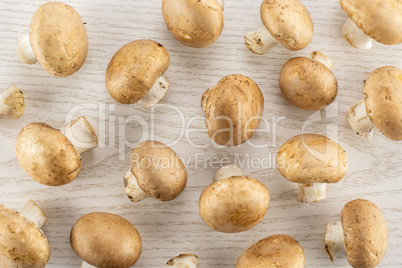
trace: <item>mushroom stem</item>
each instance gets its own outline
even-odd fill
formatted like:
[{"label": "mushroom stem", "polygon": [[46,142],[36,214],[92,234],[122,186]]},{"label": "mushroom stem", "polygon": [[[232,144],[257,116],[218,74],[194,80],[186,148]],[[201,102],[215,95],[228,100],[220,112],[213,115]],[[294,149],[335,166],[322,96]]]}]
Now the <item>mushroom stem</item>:
[{"label": "mushroom stem", "polygon": [[168,266],[176,268],[196,268],[197,266],[198,256],[191,254],[182,254],[168,261],[166,264]]},{"label": "mushroom stem", "polygon": [[82,268],[96,268],[96,266],[93,266],[84,261],[83,260],[81,267]]},{"label": "mushroom stem", "polygon": [[19,118],[22,114],[24,110],[25,106],[23,95],[23,93],[16,87],[14,86],[7,89],[3,92],[0,95],[0,114],[6,115],[13,119],[15,119]]},{"label": "mushroom stem", "polygon": [[217,170],[217,171],[214,176],[213,181],[215,182],[221,180],[234,176],[241,176],[243,175],[241,169],[238,167],[234,165],[226,165]]},{"label": "mushroom stem", "polygon": [[143,107],[147,109],[151,108],[161,101],[165,95],[169,87],[169,80],[163,76],[161,76],[147,94],[141,99]]},{"label": "mushroom stem", "polygon": [[363,49],[367,50],[372,48],[372,39],[359,29],[359,27],[349,18],[348,18],[344,25],[343,24],[342,33],[346,40],[354,47],[358,49]]},{"label": "mushroom stem", "polygon": [[98,146],[98,141],[96,133],[93,128],[83,115],[81,116],[71,122],[61,129],[61,132],[67,137],[79,154],[83,153]]},{"label": "mushroom stem", "polygon": [[322,53],[318,51],[315,51],[311,53],[310,56],[312,59],[318,61],[323,64],[329,69],[331,70],[333,68],[333,64],[329,57]]},{"label": "mushroom stem", "polygon": [[217,0],[217,1],[221,7],[223,12],[224,8],[224,0]]},{"label": "mushroom stem", "polygon": [[334,223],[329,223],[326,228],[325,235],[325,247],[328,254],[332,262],[334,262],[334,259],[340,255],[341,255],[345,256],[346,252],[345,253],[345,248],[343,232],[341,222],[336,222]]},{"label": "mushroom stem", "polygon": [[212,88],[208,88],[203,94],[201,101],[201,107],[204,112],[205,112],[206,106],[207,101],[210,94],[212,90]]},{"label": "mushroom stem", "polygon": [[256,54],[262,55],[266,53],[273,47],[278,43],[272,36],[265,26],[262,27],[255,31],[250,32],[245,35],[245,42],[247,46],[250,51]]},{"label": "mushroom stem", "polygon": [[139,187],[139,186],[136,178],[130,169],[124,176],[123,179],[124,179],[125,191],[127,195],[132,202],[138,202],[149,197],[150,196]]},{"label": "mushroom stem", "polygon": [[18,210],[19,213],[28,220],[33,222],[38,228],[41,228],[47,220],[42,211],[36,203],[30,199],[26,201],[26,202],[20,210]]},{"label": "mushroom stem", "polygon": [[363,136],[368,139],[372,138],[373,134],[373,130],[374,126],[367,114],[364,100],[362,100],[350,108],[347,113],[347,118],[350,125],[353,130],[358,134]]},{"label": "mushroom stem", "polygon": [[37,59],[31,47],[30,43],[29,34],[28,34],[19,38],[17,42],[17,53],[19,57],[24,63],[29,64],[35,64],[37,61]]},{"label": "mushroom stem", "polygon": [[308,203],[315,202],[322,200],[326,198],[326,183],[314,183],[310,184],[298,184],[298,192],[297,201],[300,202]]}]

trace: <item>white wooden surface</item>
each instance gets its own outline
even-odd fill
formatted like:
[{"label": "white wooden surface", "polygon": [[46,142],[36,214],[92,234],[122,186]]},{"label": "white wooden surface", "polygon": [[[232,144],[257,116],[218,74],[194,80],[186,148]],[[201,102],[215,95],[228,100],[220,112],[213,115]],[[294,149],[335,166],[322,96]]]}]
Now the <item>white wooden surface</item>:
[{"label": "white wooden surface", "polygon": [[[333,267],[324,249],[324,232],[327,222],[338,220],[342,206],[348,201],[357,198],[366,198],[376,203],[381,209],[387,221],[389,234],[389,246],[380,267],[402,267],[402,182],[402,144],[388,140],[377,131],[373,140],[366,140],[352,133],[345,119],[346,110],[361,98],[363,81],[372,70],[387,65],[402,67],[402,45],[386,46],[376,43],[371,51],[359,51],[349,46],[340,33],[345,16],[337,0],[303,0],[314,21],[315,35],[310,45],[302,51],[291,53],[278,44],[268,55],[260,56],[251,54],[244,44],[244,34],[261,26],[259,11],[260,0],[227,0],[224,13],[224,30],[218,41],[209,48],[193,49],[180,44],[167,31],[161,12],[161,0],[138,1],[134,0],[105,1],[101,0],[65,1],[78,10],[86,24],[90,46],[86,63],[79,72],[68,78],[58,78],[48,75],[40,65],[29,66],[21,63],[15,52],[16,38],[27,32],[32,14],[46,0],[0,0],[0,89],[16,85],[23,91],[26,101],[26,109],[19,121],[0,117],[0,203],[17,209],[30,197],[40,205],[48,219],[43,229],[50,242],[52,251],[48,267],[79,267],[80,261],[69,245],[70,228],[80,216],[93,211],[107,211],[123,216],[135,225],[143,238],[143,252],[135,267],[162,267],[168,259],[181,253],[191,252],[200,256],[199,267],[234,267],[237,258],[248,246],[267,236],[282,233],[295,237],[305,249],[306,267]],[[286,181],[267,159],[264,168],[257,165],[244,167],[244,173],[262,181],[270,191],[272,200],[266,218],[254,229],[238,234],[226,234],[215,232],[205,225],[198,214],[198,199],[202,189],[209,184],[218,165],[210,161],[195,161],[196,153],[202,153],[198,157],[216,157],[234,160],[236,155],[259,159],[266,157],[273,159],[277,150],[284,141],[301,132],[303,124],[307,124],[305,131],[326,134],[339,139],[349,158],[349,171],[344,180],[328,187],[327,200],[312,204],[302,204],[295,201],[295,185]],[[56,188],[48,187],[35,182],[21,169],[15,157],[14,144],[17,135],[23,126],[31,122],[45,122],[55,127],[63,126],[68,112],[81,104],[86,104],[75,115],[84,114],[98,130],[101,144],[99,148],[83,155],[83,170],[74,182],[68,185]],[[203,92],[229,73],[241,73],[254,79],[261,89],[265,99],[264,116],[271,125],[261,124],[259,132],[251,140],[256,144],[267,146],[256,150],[249,145],[233,148],[214,148],[204,129],[200,100]],[[171,81],[170,91],[152,115],[139,104],[124,106],[113,101],[105,89],[104,76],[108,61],[120,47],[129,42],[141,38],[153,39],[163,44],[171,54],[171,65],[166,75]],[[152,138],[167,143],[178,141],[171,147],[188,161],[189,182],[185,192],[176,200],[164,203],[149,199],[136,204],[130,202],[124,192],[122,177],[129,166],[129,153],[139,140]],[[278,80],[281,67],[290,57],[305,56],[317,49],[330,56],[335,65],[333,70],[339,81],[339,92],[335,103],[327,108],[327,120],[320,119],[320,114],[303,111],[288,104],[279,91]],[[199,129],[190,136],[193,143],[205,145],[203,149],[194,148],[186,137],[181,137],[181,117],[167,104],[179,108],[187,123],[191,118],[198,117],[186,129]],[[144,130],[138,121],[123,122],[131,116],[139,116],[147,124]],[[345,260],[337,263],[339,267],[348,267]],[[280,120],[275,131],[272,120]],[[314,120],[304,123],[312,115]]]}]

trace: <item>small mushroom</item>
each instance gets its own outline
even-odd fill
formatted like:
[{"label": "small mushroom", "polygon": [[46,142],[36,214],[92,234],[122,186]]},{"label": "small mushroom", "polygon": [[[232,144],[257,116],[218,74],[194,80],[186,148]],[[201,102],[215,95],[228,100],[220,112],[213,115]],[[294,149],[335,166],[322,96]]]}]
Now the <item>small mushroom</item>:
[{"label": "small mushroom", "polygon": [[215,142],[220,145],[233,146],[241,144],[247,141],[255,132],[260,122],[264,106],[264,98],[259,88],[255,82],[246,76],[238,74],[233,74],[225,77],[212,88],[205,91],[202,97],[201,106],[205,113],[205,121],[209,136]]},{"label": "small mushroom", "polygon": [[46,222],[46,218],[41,210],[36,204],[36,203],[29,199],[19,212],[12,210],[0,204],[0,267],[9,268],[17,268],[24,267],[41,268],[45,266],[50,257],[50,246],[46,237],[40,228]]},{"label": "small mushroom", "polygon": [[218,170],[214,177],[214,183],[205,188],[201,194],[199,201],[199,212],[202,219],[208,226],[217,231],[225,233],[236,233],[245,231],[254,227],[261,222],[267,212],[270,201],[270,196],[268,191],[264,184],[253,178],[243,176],[240,168],[232,165],[225,166]]},{"label": "small mushroom", "polygon": [[17,44],[17,51],[18,55],[23,62],[29,64],[33,64],[38,61],[49,74],[61,77],[65,77],[73,74],[81,68],[85,61],[88,50],[88,43],[86,31],[84,24],[80,16],[74,8],[64,3],[53,1],[42,5],[35,11],[30,25],[29,34],[19,38]]},{"label": "small mushroom", "polygon": [[279,172],[288,180],[292,182],[298,183],[298,192],[297,201],[302,202],[314,202],[322,200],[326,198],[326,183],[335,183],[341,180],[346,174],[348,163],[347,157],[345,152],[338,143],[324,136],[316,134],[302,134],[294,137],[285,142],[278,151],[276,161]]},{"label": "small mushroom", "polygon": [[167,266],[175,268],[196,268],[197,266],[198,258],[199,260],[198,256],[191,254],[180,254],[180,255],[174,258],[173,258],[166,263]]},{"label": "small mushroom", "polygon": [[223,28],[223,0],[209,0],[205,1],[185,0],[162,0],[162,12],[168,29],[173,36],[180,42],[188,46],[198,48],[207,47],[216,41],[219,37]]},{"label": "small mushroom", "polygon": [[402,139],[402,70],[395,67],[387,66],[376,69],[372,72],[365,81],[364,86],[364,99],[356,104],[348,110],[347,115],[348,121],[352,129],[358,134],[372,139],[374,126],[387,137],[392,140],[398,141]]},{"label": "small mushroom", "polygon": [[249,50],[254,53],[262,55],[266,53],[279,42],[286,48],[293,51],[300,50],[306,47],[310,42],[313,36],[314,29],[311,17],[308,11],[302,3],[298,0],[264,0],[261,5],[260,9],[261,17],[264,26],[255,31],[250,32],[245,35],[245,42]]},{"label": "small mushroom", "polygon": [[398,0],[369,1],[351,0],[340,0],[341,6],[349,18],[346,21],[342,29],[342,33],[346,40],[354,47],[360,49],[371,49],[372,45],[372,39],[377,41],[386,45],[393,45],[402,43],[402,3]]},{"label": "small mushroom", "polygon": [[125,191],[132,202],[137,202],[149,197],[162,201],[169,201],[174,199],[180,195],[185,188],[187,181],[187,173],[186,168],[182,161],[174,151],[169,147],[161,142],[148,140],[137,145],[131,153],[131,168],[124,176]]},{"label": "small mushroom", "polygon": [[315,111],[323,109],[335,100],[338,90],[338,84],[335,75],[331,72],[330,68],[332,64],[328,57],[321,53],[316,51],[311,54],[312,59],[305,57],[298,57],[288,60],[283,66],[280,74],[279,83],[280,89],[287,100],[294,105],[302,109]]},{"label": "small mushroom", "polygon": [[168,69],[170,58],[166,49],[160,44],[151,40],[137,40],[127,44],[117,51],[109,63],[106,73],[106,86],[109,93],[113,99],[122,104],[130,104],[137,103],[140,99],[144,108],[151,108],[161,101],[167,92],[169,85],[169,81],[163,75]]},{"label": "small mushroom", "polygon": [[236,268],[267,267],[301,268],[305,267],[305,257],[303,249],[296,239],[286,235],[280,234],[267,237],[257,242],[251,246],[238,258]]},{"label": "small mushroom", "polygon": [[32,178],[38,182],[50,186],[59,186],[67,184],[76,178],[81,170],[81,159],[80,154],[96,147],[98,143],[96,133],[85,117],[81,116],[59,130],[55,129],[43,123],[31,123],[24,127],[19,134],[16,140],[16,154],[18,162],[27,174]]},{"label": "small mushroom", "polygon": [[81,217],[74,225],[71,231],[70,238],[70,242],[71,246],[75,252],[83,261],[82,268],[93,268],[97,267],[102,268],[110,267],[119,268],[128,268],[135,264],[141,255],[142,247],[141,237],[135,227],[125,219],[115,214],[103,212],[92,212]]},{"label": "small mushroom", "polygon": [[388,234],[385,220],[379,208],[370,201],[362,199],[357,199],[347,203],[343,208],[341,214],[341,222],[329,223],[326,228],[325,235],[325,248],[330,257],[332,263],[335,258],[341,255],[345,256],[351,266],[356,268],[361,267],[374,267],[378,265],[384,256],[387,246]]},{"label": "small mushroom", "polygon": [[25,105],[23,94],[17,87],[13,86],[12,86],[0,94],[0,113],[1,115],[5,115],[13,119],[16,119],[20,117],[24,111]]}]

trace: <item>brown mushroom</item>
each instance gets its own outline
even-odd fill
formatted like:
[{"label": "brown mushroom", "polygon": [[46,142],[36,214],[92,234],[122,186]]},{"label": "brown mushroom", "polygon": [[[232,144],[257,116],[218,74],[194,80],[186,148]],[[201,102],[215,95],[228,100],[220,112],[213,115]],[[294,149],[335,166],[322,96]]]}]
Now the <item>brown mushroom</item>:
[{"label": "brown mushroom", "polygon": [[17,87],[13,86],[12,86],[0,94],[0,114],[5,115],[13,119],[16,119],[20,117],[24,111],[25,105],[23,94]]},{"label": "brown mushroom", "polygon": [[196,268],[197,266],[198,256],[191,254],[180,254],[180,255],[168,261],[166,264],[168,267],[177,268]]}]

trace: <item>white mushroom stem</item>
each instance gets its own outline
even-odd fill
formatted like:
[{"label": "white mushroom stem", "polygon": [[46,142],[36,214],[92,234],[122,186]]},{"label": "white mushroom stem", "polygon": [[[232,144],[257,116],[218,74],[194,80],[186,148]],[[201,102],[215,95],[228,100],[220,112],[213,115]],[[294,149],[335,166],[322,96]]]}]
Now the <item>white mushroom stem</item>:
[{"label": "white mushroom stem", "polygon": [[20,210],[18,210],[19,213],[28,220],[33,222],[38,228],[41,228],[47,220],[42,211],[36,203],[30,199],[29,199]]},{"label": "white mushroom stem", "polygon": [[124,178],[125,191],[127,195],[132,202],[138,202],[149,197],[149,195],[142,190],[139,186],[137,180],[134,175],[131,171],[131,169],[124,175],[123,180]]},{"label": "white mushroom stem", "polygon": [[80,116],[80,117],[71,122],[61,129],[61,132],[67,137],[79,154],[83,153],[98,146],[98,141],[97,136],[94,130],[90,124],[84,116]]},{"label": "white mushroom stem", "polygon": [[214,182],[228,178],[234,176],[241,176],[243,175],[241,169],[238,167],[234,165],[226,165],[217,170],[217,171],[214,176],[213,181],[214,179]]},{"label": "white mushroom stem", "polygon": [[179,268],[196,268],[197,266],[198,256],[191,254],[182,254],[168,261],[166,265],[170,267]]},{"label": "white mushroom stem", "polygon": [[147,109],[151,108],[161,101],[166,94],[167,91],[169,87],[169,80],[167,79],[163,76],[161,76],[147,94],[146,96],[141,99],[143,107]]},{"label": "white mushroom stem", "polygon": [[221,7],[223,12],[224,8],[224,0],[217,0],[217,1]]},{"label": "white mushroom stem", "polygon": [[22,114],[24,110],[25,105],[24,101],[23,94],[17,87],[14,86],[7,89],[3,92],[0,95],[0,114],[6,115],[13,119],[15,119],[19,118]]},{"label": "white mushroom stem", "polygon": [[329,69],[331,70],[333,68],[333,64],[329,57],[322,53],[318,51],[315,51],[311,53],[310,56],[312,59],[318,61],[323,64]]},{"label": "white mushroom stem", "polygon": [[348,19],[343,26],[342,31],[342,33],[346,40],[354,47],[358,49],[363,49],[367,50],[372,48],[372,39],[359,29],[359,28],[349,17]]},{"label": "white mushroom stem", "polygon": [[329,223],[326,228],[325,235],[325,247],[328,254],[332,262],[334,262],[334,259],[341,255],[345,257],[345,248],[343,232],[341,222],[337,222],[333,223]]},{"label": "white mushroom stem", "polygon": [[85,262],[82,262],[81,268],[96,268],[96,266],[93,266]]},{"label": "white mushroom stem", "polygon": [[374,126],[371,121],[367,114],[364,100],[362,100],[349,109],[347,113],[347,118],[350,125],[353,130],[358,134],[363,136],[368,139],[373,137],[373,130]]},{"label": "white mushroom stem", "polygon": [[314,183],[310,184],[298,184],[298,190],[297,201],[300,202],[308,203],[315,202],[322,200],[326,198],[326,183]]},{"label": "white mushroom stem", "polygon": [[37,61],[37,59],[33,51],[32,50],[30,43],[29,35],[28,34],[19,38],[17,42],[17,53],[19,57],[24,63],[29,64],[35,64]]},{"label": "white mushroom stem", "polygon": [[251,52],[262,55],[266,53],[273,47],[278,43],[272,36],[265,26],[262,27],[255,31],[250,32],[245,35],[245,41],[248,48]]}]

